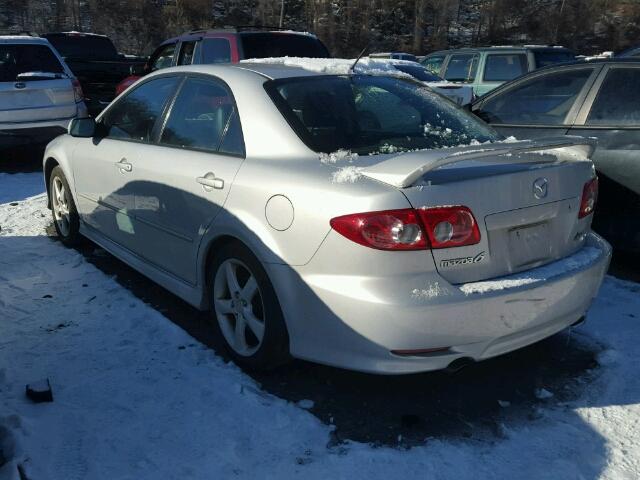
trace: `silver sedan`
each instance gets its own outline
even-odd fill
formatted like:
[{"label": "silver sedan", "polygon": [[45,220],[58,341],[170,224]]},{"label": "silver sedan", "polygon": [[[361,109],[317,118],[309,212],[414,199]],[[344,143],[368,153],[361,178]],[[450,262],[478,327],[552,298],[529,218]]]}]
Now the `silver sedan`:
[{"label": "silver sedan", "polygon": [[567,137],[523,142],[502,138],[481,121],[412,80],[373,75],[319,73],[311,68],[258,64],[198,66],[167,69],[144,78],[118,97],[97,119],[72,120],[68,133],[50,143],[44,156],[44,172],[57,234],[69,246],[86,237],[199,309],[212,311],[212,323],[237,363],[254,368],[274,367],[292,357],[368,372],[404,373],[457,367],[523,347],[579,322],[585,315],[607,269],[611,247],[589,229],[597,194],[597,180],[590,157],[594,147],[588,140]]}]

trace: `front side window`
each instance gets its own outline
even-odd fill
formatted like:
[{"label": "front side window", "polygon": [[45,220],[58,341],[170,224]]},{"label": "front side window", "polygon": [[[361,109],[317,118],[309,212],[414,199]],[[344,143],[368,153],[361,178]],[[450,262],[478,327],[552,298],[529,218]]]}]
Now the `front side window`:
[{"label": "front side window", "polygon": [[166,77],[152,80],[144,83],[130,92],[109,109],[101,120],[106,136],[110,138],[148,142],[152,141],[152,134],[156,121],[160,116],[166,103],[174,92],[178,82],[178,77]]},{"label": "front side window", "polygon": [[151,70],[154,71],[164,68],[171,67],[175,51],[176,45],[177,44],[173,43],[165,46],[161,48],[157,55],[153,60],[151,66]]},{"label": "front side window", "polygon": [[426,69],[435,75],[439,75],[441,70],[442,65],[445,59],[445,56],[430,56],[425,59],[422,63]]},{"label": "front side window", "polygon": [[202,62],[206,64],[227,63],[231,63],[231,50],[229,40],[222,38],[210,38],[202,40]]},{"label": "front side window", "polygon": [[487,55],[483,79],[486,81],[496,81],[505,82],[520,76],[528,71],[528,60],[526,54],[490,54]]},{"label": "front side window", "polygon": [[193,59],[196,43],[197,42],[183,42],[181,45],[180,52],[177,65],[189,65],[193,63]]},{"label": "front side window", "polygon": [[0,44],[0,82],[8,82],[15,81],[17,76],[24,73],[31,72],[64,73],[64,69],[58,59],[47,45],[4,44]]},{"label": "front side window", "polygon": [[[213,80],[196,78],[188,78],[183,85],[172,108],[161,136],[160,143],[172,146],[216,152],[220,150],[225,153],[242,155],[244,149],[242,140],[242,136],[233,97],[223,84]],[[223,139],[227,140],[222,149]]]},{"label": "front side window", "polygon": [[452,55],[447,66],[444,78],[449,81],[472,82],[475,80],[476,72],[480,55],[474,54],[455,54],[457,55]]},{"label": "front side window", "polygon": [[607,125],[640,126],[640,69],[632,68],[616,68],[609,71],[597,95],[586,122],[589,125]]},{"label": "front side window", "polygon": [[491,123],[502,124],[529,125],[563,125],[571,108],[593,71],[592,67],[543,75],[535,77],[491,98],[482,105],[478,113],[485,120]]},{"label": "front side window", "polygon": [[381,76],[354,75],[350,76],[326,76],[282,79],[266,82],[265,88],[288,122],[304,142],[314,151],[330,153],[343,148],[360,154],[392,153],[402,151],[448,147],[497,140],[501,137],[478,119],[447,101],[429,89],[414,81]]}]

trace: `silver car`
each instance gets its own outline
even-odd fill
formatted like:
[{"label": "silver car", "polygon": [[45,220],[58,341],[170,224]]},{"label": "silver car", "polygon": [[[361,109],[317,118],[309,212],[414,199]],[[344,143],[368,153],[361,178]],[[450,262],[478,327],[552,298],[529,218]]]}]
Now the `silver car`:
[{"label": "silver car", "polygon": [[69,121],[74,118],[86,116],[87,112],[84,102],[80,85],[60,56],[46,39],[26,36],[0,36],[0,148],[39,144],[45,144],[57,136],[66,132]]},{"label": "silver car", "polygon": [[44,159],[44,173],[58,236],[68,246],[85,236],[199,309],[211,311],[213,323],[236,362],[249,367],[273,367],[291,356],[360,371],[395,374],[457,367],[523,347],[575,324],[584,317],[609,265],[610,246],[589,229],[597,192],[590,141],[576,137],[522,142],[503,140],[485,124],[416,81],[374,75],[341,75],[314,72],[310,69],[263,64],[175,67],[147,76],[124,92],[96,119],[73,120],[69,133],[49,143]]}]

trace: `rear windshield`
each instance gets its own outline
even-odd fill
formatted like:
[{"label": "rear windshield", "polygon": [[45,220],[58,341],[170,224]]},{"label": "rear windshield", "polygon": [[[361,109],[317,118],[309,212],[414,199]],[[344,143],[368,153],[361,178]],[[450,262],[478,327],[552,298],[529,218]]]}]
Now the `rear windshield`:
[{"label": "rear windshield", "polygon": [[405,65],[394,65],[394,68],[400,71],[408,74],[417,79],[421,81],[430,82],[440,82],[443,80],[441,78],[431,73],[425,68],[421,66]]},{"label": "rear windshield", "polygon": [[545,66],[560,63],[566,62],[570,62],[575,60],[575,56],[572,52],[565,50],[544,50],[540,51],[534,51],[535,62],[536,64],[536,68],[541,68]]},{"label": "rear windshield", "polygon": [[118,57],[118,53],[115,47],[109,38],[101,36],[76,34],[62,35],[53,34],[45,36],[49,41],[63,57],[71,59],[92,60],[101,60],[114,59]]},{"label": "rear windshield", "polygon": [[497,140],[501,137],[480,120],[454,105],[418,82],[382,76],[353,75],[349,76],[324,76],[280,79],[266,82],[265,88],[286,119],[302,140],[314,151],[328,153],[344,149],[360,154],[392,153],[420,149],[428,149],[457,146]]},{"label": "rear windshield", "polygon": [[14,44],[12,45],[0,44],[0,81],[4,82],[15,81],[18,75],[27,72],[39,72],[64,73],[64,69],[59,61],[50,48],[46,45],[36,45]]},{"label": "rear windshield", "polygon": [[329,52],[321,41],[314,36],[288,33],[276,33],[272,32],[256,33],[253,32],[241,34],[243,53],[243,58],[259,58],[282,57],[286,56],[295,57],[330,58]]}]

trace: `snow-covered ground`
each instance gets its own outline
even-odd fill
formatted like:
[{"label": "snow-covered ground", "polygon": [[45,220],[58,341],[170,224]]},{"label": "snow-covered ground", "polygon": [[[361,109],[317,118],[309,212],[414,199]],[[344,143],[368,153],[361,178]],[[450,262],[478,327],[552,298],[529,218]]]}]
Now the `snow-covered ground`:
[{"label": "snow-covered ground", "polygon": [[[31,480],[116,479],[336,478],[523,479],[636,479],[640,477],[640,368],[640,285],[608,277],[580,334],[606,346],[598,359],[601,372],[582,398],[565,405],[553,400],[552,392],[539,391],[545,406],[536,420],[503,425],[501,437],[466,441],[428,438],[423,445],[406,450],[348,442],[335,446],[329,443],[331,429],[302,407],[265,393],[252,379],[197,342],[156,311],[85,260],[83,256],[44,236],[50,220],[39,174],[0,175],[0,466],[0,480],[19,479],[18,464]],[[33,404],[25,397],[24,384],[49,377],[53,386],[54,403]]]}]

